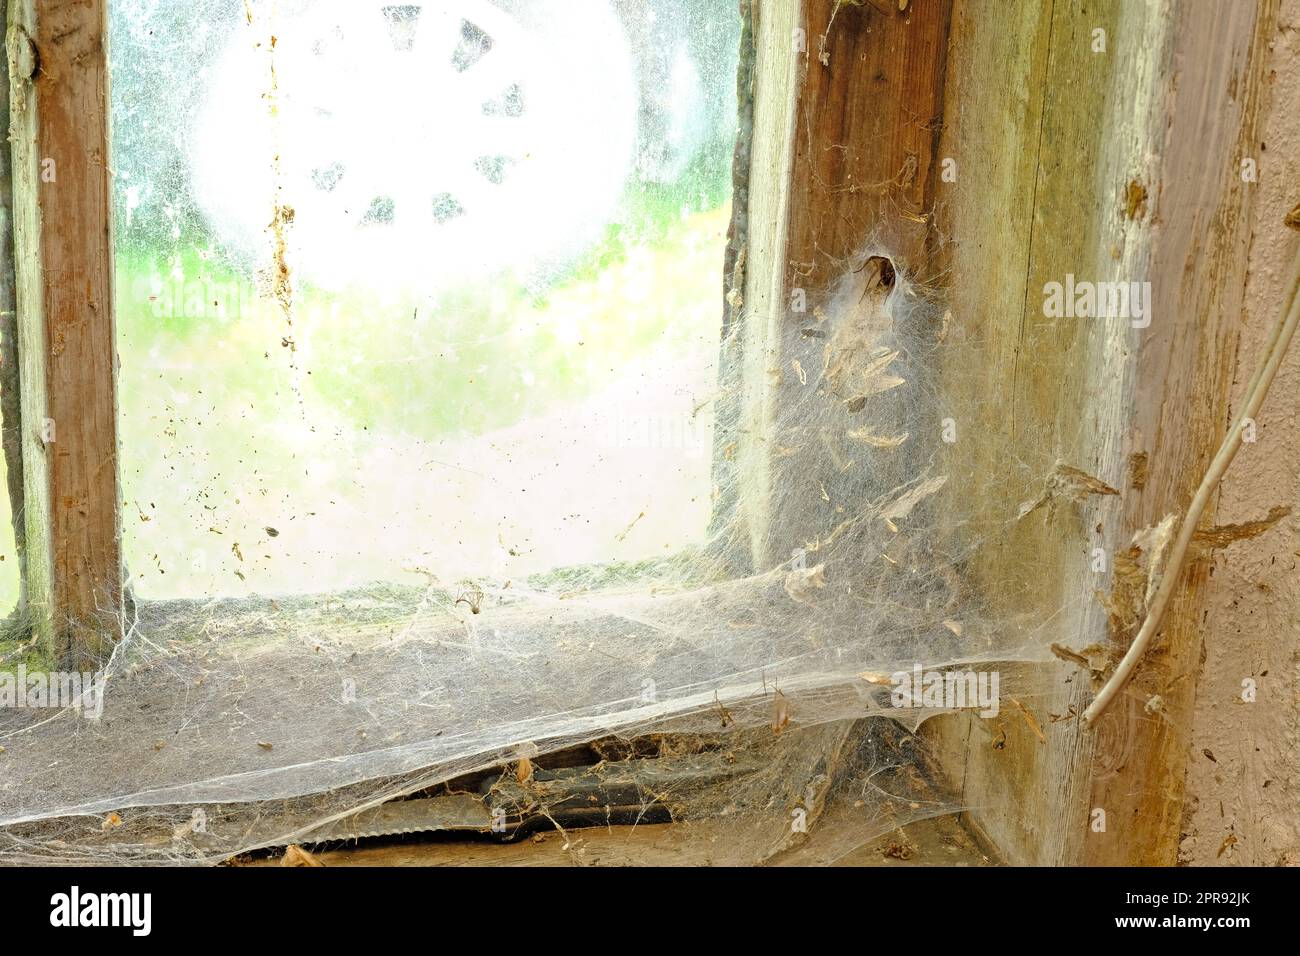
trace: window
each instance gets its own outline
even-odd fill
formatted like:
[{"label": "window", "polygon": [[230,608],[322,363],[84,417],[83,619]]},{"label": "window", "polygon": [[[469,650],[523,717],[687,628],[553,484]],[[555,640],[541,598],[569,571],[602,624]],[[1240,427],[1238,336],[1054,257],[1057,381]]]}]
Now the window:
[{"label": "window", "polygon": [[[0,657],[0,859],[216,862],[239,850],[415,831],[521,835],[532,825],[701,820],[729,863],[840,857],[886,831],[964,808],[1009,860],[1172,863],[1183,815],[1167,782],[1185,780],[1202,633],[1285,588],[1208,570],[1221,543],[1286,533],[1282,506],[1215,526],[1190,548],[1224,461],[1279,450],[1260,404],[1300,316],[1263,219],[1294,201],[1239,153],[1269,96],[1272,15],[1188,4],[1172,19],[1126,4],[1093,7],[818,0],[674,0],[438,0],[431,2],[88,0],[73,5],[14,4],[8,12],[17,364],[6,333],[0,397],[21,575]],[[1252,380],[1238,340],[1245,301],[1290,303]],[[1062,316],[1062,287],[1101,307]],[[1250,573],[1285,575],[1290,544]],[[1244,411],[1233,404],[1231,381],[1253,381]]]},{"label": "window", "polygon": [[730,0],[412,4],[322,2],[246,8],[240,3],[193,5],[122,0],[112,6],[124,555],[135,594],[153,598],[317,592],[386,581],[512,579],[556,567],[658,558],[702,542],[709,520],[712,400],[717,391],[721,264],[728,226],[739,22]]}]

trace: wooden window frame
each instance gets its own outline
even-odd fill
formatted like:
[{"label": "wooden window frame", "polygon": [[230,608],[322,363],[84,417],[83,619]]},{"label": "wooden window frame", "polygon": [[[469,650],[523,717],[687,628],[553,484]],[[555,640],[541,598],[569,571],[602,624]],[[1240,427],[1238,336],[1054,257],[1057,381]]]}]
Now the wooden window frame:
[{"label": "wooden window frame", "polygon": [[[1159,445],[1141,487],[1127,487],[1120,510],[1085,513],[1115,543],[1184,505],[1226,422],[1241,289],[1215,279],[1244,272],[1245,190],[1171,145],[1182,136],[1227,154],[1249,139],[1261,76],[1247,69],[1234,112],[1203,126],[1196,94],[1218,89],[1257,52],[1269,20],[1264,10],[1181,3],[1169,20],[1120,0],[1048,5],[952,0],[747,0],[747,35],[753,39],[752,133],[736,166],[746,201],[733,229],[726,280],[732,369],[739,378],[741,440],[729,467],[745,489],[737,505],[751,565],[768,566],[802,543],[769,504],[789,473],[763,440],[779,401],[768,372],[783,365],[780,344],[789,291],[798,284],[821,291],[873,230],[888,225],[892,247],[906,267],[946,285],[952,306],[989,359],[985,390],[967,397],[990,476],[1024,453],[1006,445],[1025,429],[1061,430],[1060,456],[1104,474]],[[83,664],[101,659],[124,614],[118,469],[106,0],[61,4],[11,0],[7,15],[20,428],[5,408],[5,448],[11,467],[20,459],[24,612],[55,658]],[[1092,734],[1075,718],[1090,697],[1086,677],[1064,661],[1020,666],[1038,689],[1029,718],[1005,717],[1001,747],[990,746],[990,727],[963,713],[936,718],[924,730],[969,807],[968,819],[1011,863],[1174,863],[1186,756],[1180,729],[1188,726],[1194,691],[1204,562],[1195,562],[1164,626],[1160,656],[1145,667],[1168,685],[1162,721],[1146,720],[1129,699]],[[1044,329],[1032,291],[1046,279],[1095,265],[1115,254],[1153,280],[1160,315],[1192,317],[1144,339],[1135,362],[1130,331],[1118,328]],[[1066,536],[1027,522],[971,571],[985,589],[1035,568],[1049,582],[1034,613],[1080,606],[1068,625],[1083,641],[1106,638],[1106,613],[1088,600],[1095,585]],[[980,190],[957,190],[938,175],[943,158],[955,159],[961,181],[982,183]],[[1212,207],[1222,227],[1199,249],[1198,215]],[[1085,40],[1095,28],[1106,29],[1113,51],[1100,61]],[[1100,834],[1088,826],[1093,807],[1105,807],[1110,825]],[[1104,375],[1131,375],[1128,388],[1106,392]],[[1181,97],[1167,109],[1160,98],[1177,83]],[[1184,277],[1193,254],[1207,265]],[[990,516],[1009,502],[989,501]]]},{"label": "wooden window frame", "polygon": [[[1234,165],[1252,141],[1265,75],[1263,55],[1273,25],[1270,5],[1181,3],[1168,18],[1148,5],[1102,0],[1093,4],[986,3],[981,0],[803,0],[756,2],[755,138],[749,195],[746,368],[754,413],[741,454],[751,478],[781,488],[780,465],[761,436],[772,420],[769,372],[784,366],[779,333],[791,287],[824,288],[865,238],[883,230],[909,270],[943,286],[951,311],[988,366],[971,394],[946,394],[953,407],[966,409],[965,441],[977,440],[979,470],[1005,497],[982,502],[986,527],[999,529],[999,546],[984,549],[966,572],[994,613],[1053,620],[1078,644],[1123,644],[1133,632],[1109,620],[1083,541],[1093,532],[1116,554],[1141,530],[1185,508],[1221,440],[1227,420],[1243,287],[1223,279],[1245,275],[1250,193]],[[1162,624],[1161,649],[1146,660],[1130,693],[1089,732],[1078,719],[1091,697],[1087,672],[1065,661],[1001,665],[1030,689],[1025,702],[993,723],[965,713],[939,716],[922,728],[965,806],[968,825],[1009,862],[1042,865],[1173,865],[1177,860],[1208,561],[1203,556],[1184,568],[1179,597]],[[1051,324],[1042,314],[1037,290],[1069,273],[1105,275],[1118,261],[1125,273],[1149,279],[1160,327],[1138,336],[1124,323]],[[1056,457],[1123,485],[1119,508],[1082,505],[1067,534],[1040,521],[1005,525],[1023,483],[1009,465],[1029,463],[1046,477]],[[772,561],[800,544],[760,493],[748,517],[751,542]],[[939,175],[944,159],[955,160],[959,183],[979,183],[962,190]],[[1161,719],[1152,719],[1143,704],[1160,689]],[[791,40],[806,47],[789,80]],[[1055,449],[1017,436],[1058,435]],[[999,607],[1001,593],[1038,603]],[[1141,482],[1130,480],[1132,461],[1145,462]],[[1206,115],[1228,89],[1227,109]],[[1006,584],[1042,580],[1035,592]]]},{"label": "wooden window frame", "polygon": [[63,4],[9,0],[7,40],[20,419],[19,438],[23,494],[16,512],[22,515],[24,613],[53,658],[82,666],[100,660],[123,616],[116,405],[116,370],[107,36],[107,0]]}]

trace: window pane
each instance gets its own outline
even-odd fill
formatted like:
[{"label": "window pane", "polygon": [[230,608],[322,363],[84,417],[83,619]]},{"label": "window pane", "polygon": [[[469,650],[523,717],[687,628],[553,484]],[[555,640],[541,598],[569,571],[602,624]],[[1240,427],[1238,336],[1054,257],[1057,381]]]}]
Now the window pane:
[{"label": "window pane", "polygon": [[320,591],[417,574],[507,579],[563,565],[652,559],[702,541],[710,513],[711,409],[717,381],[722,253],[728,221],[738,20],[731,0],[469,0],[394,5],[380,0],[259,3],[120,0],[113,8],[115,170],[117,186],[121,434],[128,572],[142,597]]}]

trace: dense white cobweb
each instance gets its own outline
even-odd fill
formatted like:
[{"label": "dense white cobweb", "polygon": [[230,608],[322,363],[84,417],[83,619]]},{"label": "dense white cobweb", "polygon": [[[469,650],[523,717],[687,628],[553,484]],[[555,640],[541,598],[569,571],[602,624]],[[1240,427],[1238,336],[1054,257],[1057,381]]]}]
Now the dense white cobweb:
[{"label": "dense white cobweb", "polygon": [[[912,817],[953,807],[902,773],[907,760],[859,728],[850,739],[823,730],[871,716],[913,724],[926,707],[896,707],[889,675],[915,667],[970,668],[1032,656],[1042,637],[986,621],[960,586],[961,534],[939,549],[940,529],[960,506],[925,450],[925,424],[896,409],[897,420],[846,410],[845,395],[871,392],[886,374],[900,380],[886,391],[905,394],[932,357],[910,349],[896,329],[931,306],[896,273],[889,293],[860,291],[873,269],[853,270],[822,316],[793,411],[773,426],[772,441],[844,441],[864,479],[853,507],[827,509],[825,479],[796,482],[777,501],[783,523],[826,529],[786,561],[738,572],[729,558],[738,533],[733,519],[723,518],[699,548],[638,566],[577,568],[524,580],[375,586],[325,596],[140,602],[123,625],[122,640],[104,670],[103,716],[91,721],[73,711],[14,723],[6,713],[0,804],[8,852],[24,859],[212,860],[259,846],[312,840],[312,829],[390,797],[430,792],[437,784],[525,757],[545,766],[545,753],[582,743],[657,734],[683,741],[705,734],[753,760],[744,771],[711,786],[645,799],[683,819],[738,812],[758,820],[734,848],[736,863],[775,853],[791,834],[791,814],[814,809],[823,788],[857,788],[855,825],[843,839],[864,841]],[[861,326],[863,294],[879,296],[887,327]],[[865,347],[840,366],[838,345],[847,335]],[[891,430],[871,442],[854,434],[874,422]],[[872,473],[900,475],[874,487]]]}]

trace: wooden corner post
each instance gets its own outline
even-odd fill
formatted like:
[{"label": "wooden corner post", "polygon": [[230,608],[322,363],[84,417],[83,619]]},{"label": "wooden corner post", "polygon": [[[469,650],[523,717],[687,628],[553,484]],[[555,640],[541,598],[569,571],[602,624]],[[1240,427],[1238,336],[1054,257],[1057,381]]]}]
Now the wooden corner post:
[{"label": "wooden corner post", "polygon": [[[967,807],[967,819],[1009,863],[1040,865],[1172,865],[1179,858],[1193,710],[1201,663],[1207,556],[1186,569],[1157,641],[1121,701],[1092,732],[1078,718],[1094,694],[1092,649],[1118,661],[1141,625],[1153,564],[1139,570],[1133,551],[1166,516],[1184,513],[1227,428],[1254,202],[1241,165],[1261,150],[1255,119],[1270,80],[1264,55],[1276,34],[1276,4],[1214,4],[1177,0],[1164,9],[1120,0],[1046,4],[1030,0],[770,0],[758,2],[743,337],[750,387],[737,455],[752,501],[764,488],[829,503],[863,497],[856,474],[828,458],[823,441],[774,443],[776,408],[804,387],[784,350],[803,329],[785,304],[792,289],[831,289],[867,241],[887,241],[889,256],[941,296],[958,348],[932,359],[941,405],[906,409],[937,432],[940,414],[956,413],[950,473],[979,481],[952,521],[959,534],[952,565],[984,618],[1013,629],[1035,621],[1008,661],[986,660],[1026,688],[1001,718],[953,712],[926,721],[919,733]],[[820,527],[765,502],[747,515],[760,567],[775,567],[806,540],[823,540],[841,520],[828,507]],[[1090,286],[1119,286],[1147,296],[1145,313],[1102,309],[1065,319],[1047,309],[1047,291],[1079,276]],[[1116,491],[1048,513],[1023,512],[1061,462],[1097,477]]]},{"label": "wooden corner post", "polygon": [[107,55],[107,0],[81,0],[60,4],[23,0],[10,0],[7,45],[11,99],[10,128],[13,162],[14,234],[20,371],[28,611],[36,633],[57,661],[85,666],[103,658],[117,629],[122,599],[115,386],[116,367],[111,218],[109,83]]}]

